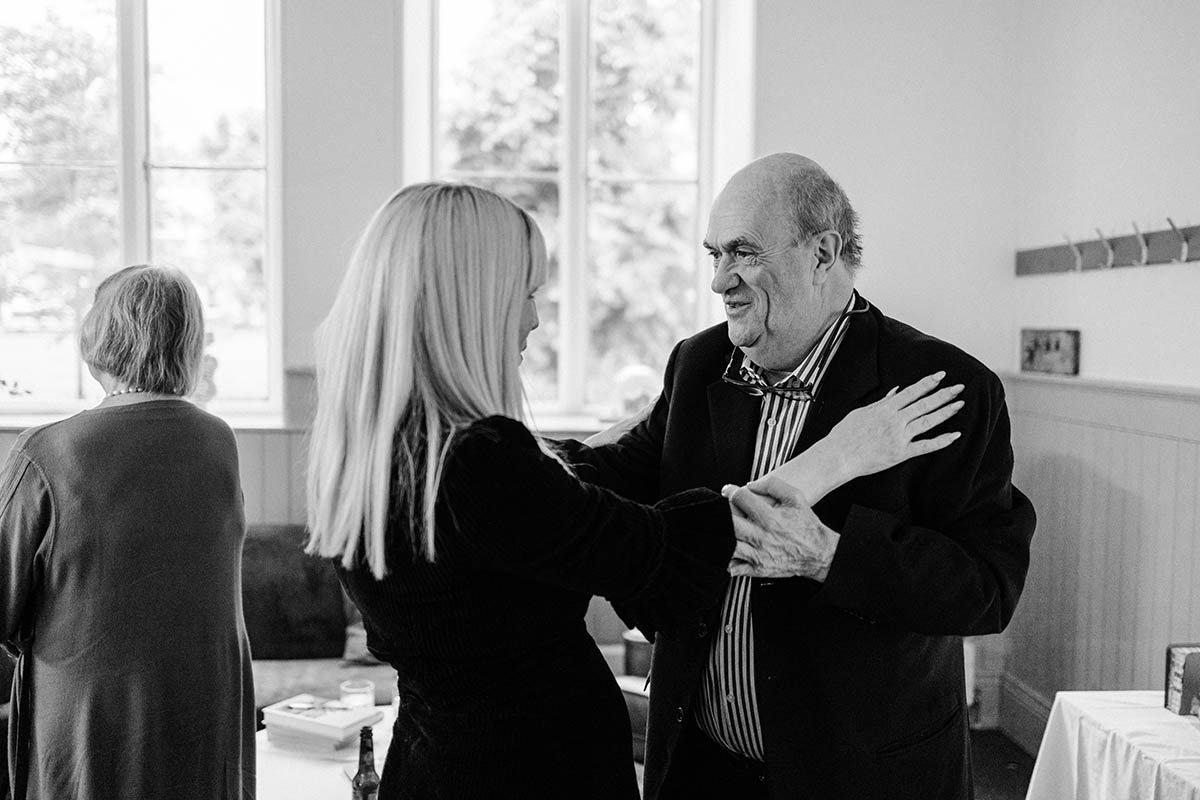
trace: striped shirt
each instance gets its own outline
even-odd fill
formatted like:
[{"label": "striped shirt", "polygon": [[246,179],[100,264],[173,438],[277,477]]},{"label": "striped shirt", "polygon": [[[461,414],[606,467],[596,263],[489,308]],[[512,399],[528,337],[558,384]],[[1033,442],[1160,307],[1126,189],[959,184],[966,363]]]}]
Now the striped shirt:
[{"label": "striped shirt", "polygon": [[[696,710],[696,723],[708,736],[731,752],[760,761],[766,760],[755,687],[753,624],[750,609],[752,578],[742,576],[732,578],[723,603],[721,625],[714,637],[700,687],[700,695]],[[789,459],[797,443],[811,404],[811,399],[794,399],[768,392],[763,394],[750,480],[761,477]],[[826,331],[795,371],[772,386],[806,385],[815,393],[849,326],[850,314],[864,312],[869,306],[855,292],[839,318]],[[768,385],[748,357],[743,355],[739,375],[743,381],[760,386]]]}]

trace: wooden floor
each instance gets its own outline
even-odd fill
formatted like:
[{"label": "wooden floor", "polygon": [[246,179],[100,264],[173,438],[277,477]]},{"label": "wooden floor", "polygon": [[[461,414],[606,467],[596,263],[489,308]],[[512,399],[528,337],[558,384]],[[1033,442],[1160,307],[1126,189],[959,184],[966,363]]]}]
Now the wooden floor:
[{"label": "wooden floor", "polygon": [[972,754],[975,782],[976,800],[1024,800],[1029,783],[1034,762],[1034,758],[1026,753],[1001,732],[992,730],[982,731],[972,731]]},{"label": "wooden floor", "polygon": [[[983,731],[975,730],[971,732],[973,765],[975,778],[975,800],[1024,800],[1035,760],[999,731]],[[643,775],[643,766],[635,763],[640,787]]]}]

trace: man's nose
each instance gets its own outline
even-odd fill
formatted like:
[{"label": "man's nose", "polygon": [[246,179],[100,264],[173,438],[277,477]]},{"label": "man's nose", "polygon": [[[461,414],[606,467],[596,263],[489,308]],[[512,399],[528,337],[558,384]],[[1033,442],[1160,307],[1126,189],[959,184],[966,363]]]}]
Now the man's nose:
[{"label": "man's nose", "polygon": [[740,278],[733,269],[733,259],[722,255],[717,261],[710,287],[712,292],[719,294],[723,294],[727,291],[736,287],[740,282]]}]

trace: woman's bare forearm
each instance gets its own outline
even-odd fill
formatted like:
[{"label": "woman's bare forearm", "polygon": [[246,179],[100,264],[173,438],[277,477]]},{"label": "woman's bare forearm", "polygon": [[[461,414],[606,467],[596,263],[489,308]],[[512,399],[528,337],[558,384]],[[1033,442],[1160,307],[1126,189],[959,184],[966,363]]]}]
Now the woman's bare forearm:
[{"label": "woman's bare forearm", "polygon": [[804,497],[810,506],[816,504],[830,492],[857,476],[848,472],[846,459],[834,447],[830,447],[826,439],[822,439],[803,452],[772,470],[760,478],[777,477],[798,490]]}]

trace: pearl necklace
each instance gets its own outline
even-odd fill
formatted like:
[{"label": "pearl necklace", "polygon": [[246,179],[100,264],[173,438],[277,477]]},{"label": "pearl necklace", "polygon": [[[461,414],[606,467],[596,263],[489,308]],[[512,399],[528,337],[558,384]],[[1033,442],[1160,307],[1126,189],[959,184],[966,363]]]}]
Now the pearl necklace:
[{"label": "pearl necklace", "polygon": [[106,394],[106,397],[113,397],[121,395],[137,393],[144,393],[147,391],[139,387],[130,387],[113,391]]}]

